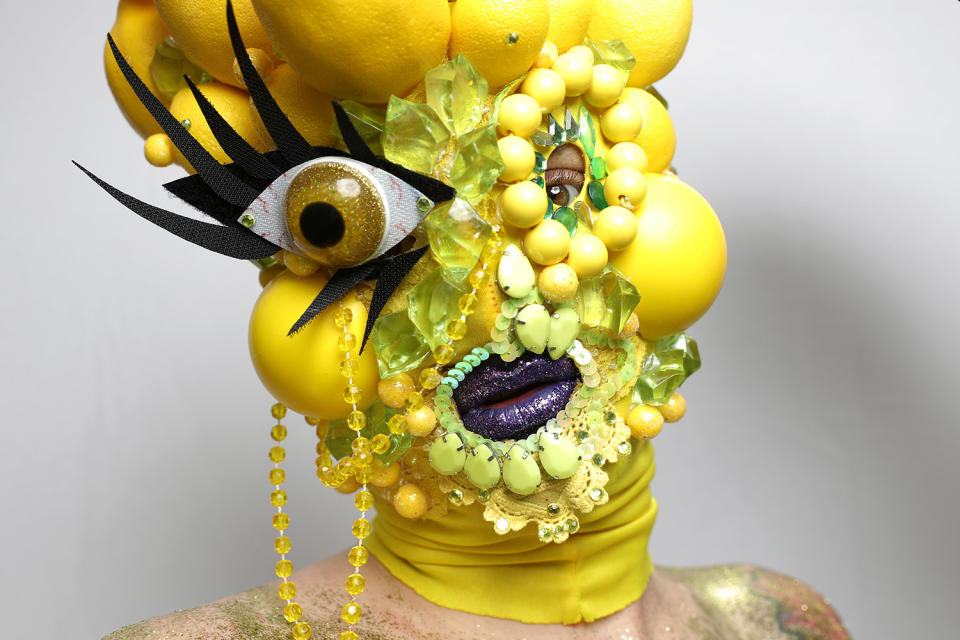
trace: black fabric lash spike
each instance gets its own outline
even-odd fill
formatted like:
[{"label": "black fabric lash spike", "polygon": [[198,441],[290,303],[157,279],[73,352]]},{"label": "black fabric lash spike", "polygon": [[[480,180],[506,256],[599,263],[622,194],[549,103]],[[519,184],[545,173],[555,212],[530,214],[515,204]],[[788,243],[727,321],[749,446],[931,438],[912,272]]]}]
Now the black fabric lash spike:
[{"label": "black fabric lash spike", "polygon": [[427,251],[428,245],[392,257],[384,262],[378,273],[377,280],[368,311],[367,320],[359,353],[362,354],[376,321],[387,302],[407,275]]},{"label": "black fabric lash spike", "polygon": [[299,331],[331,304],[339,300],[351,289],[371,275],[374,269],[378,266],[376,262],[372,262],[353,267],[337,270],[321,290],[288,332],[288,336],[292,336]]},{"label": "black fabric lash spike", "polygon": [[116,62],[131,88],[162,129],[206,183],[220,197],[233,205],[246,207],[259,194],[224,168],[170,113],[146,86],[129,65],[109,33],[107,38]]},{"label": "black fabric lash spike", "polygon": [[340,132],[342,140],[347,147],[352,157],[358,160],[377,167],[381,161],[372,151],[357,131],[352,121],[341,105],[339,101],[335,100],[332,103],[335,116]]}]

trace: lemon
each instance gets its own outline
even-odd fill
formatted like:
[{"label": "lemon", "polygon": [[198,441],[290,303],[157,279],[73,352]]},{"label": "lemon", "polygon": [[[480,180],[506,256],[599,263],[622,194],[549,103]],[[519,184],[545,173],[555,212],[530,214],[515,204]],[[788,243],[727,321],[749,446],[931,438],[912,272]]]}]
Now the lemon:
[{"label": "lemon", "polygon": [[659,100],[649,92],[637,88],[629,87],[624,90],[620,97],[621,102],[632,104],[639,109],[642,121],[640,133],[633,141],[642,147],[648,158],[648,171],[662,172],[670,167],[676,147],[676,136],[672,120],[667,110]]},{"label": "lemon", "polygon": [[593,9],[593,0],[548,0],[550,15],[550,21],[547,39],[555,44],[561,53],[566,51],[572,47],[583,43],[591,20]]},{"label": "lemon", "polygon": [[679,61],[683,53],[689,36],[692,19],[692,0],[596,0],[588,33],[590,39],[596,41],[619,39],[627,45],[637,62],[629,77],[628,86],[645,88],[667,75]]},{"label": "lemon", "polygon": [[[234,54],[227,27],[226,0],[156,0],[156,6],[178,47],[195,63],[221,82],[238,87],[244,86],[236,78],[233,71]],[[233,9],[245,47],[259,49],[268,52],[272,50],[271,42],[259,22],[250,0],[233,0]]]},{"label": "lemon", "polygon": [[622,251],[611,255],[611,264],[625,274],[640,293],[641,299],[635,310],[639,320],[639,334],[645,339],[650,340],[679,332],[689,327],[706,312],[716,298],[723,281],[726,265],[726,247],[724,234],[719,221],[707,201],[692,188],[675,177],[661,174],[647,173],[646,178],[648,190],[645,198],[635,212],[638,230],[633,242]]},{"label": "lemon", "polygon": [[450,11],[446,0],[379,0],[359,4],[351,0],[325,0],[321,2],[292,2],[288,0],[255,0],[257,11],[279,55],[290,64],[307,84],[328,95],[372,103],[385,103],[391,95],[405,95],[423,78],[427,71],[442,62],[450,34]]},{"label": "lemon", "polygon": [[[336,145],[336,138],[331,132],[331,125],[334,119],[332,104],[332,98],[317,91],[304,83],[290,65],[281,63],[265,81],[270,92],[296,129],[313,145],[332,146]],[[263,125],[261,118],[251,99],[250,104],[251,117],[263,141],[270,144],[271,139]],[[270,148],[276,148],[271,143]]]},{"label": "lemon", "polygon": [[492,90],[502,86],[529,70],[537,58],[546,39],[550,24],[550,12],[547,0],[458,0],[452,10],[452,25],[450,43],[450,57],[455,56],[462,53],[487,80]]},{"label": "lemon", "polygon": [[[110,32],[129,64],[150,90],[163,101],[168,104],[157,88],[149,72],[149,66],[156,48],[169,34],[153,3],[149,0],[121,0],[118,7],[116,21]],[[134,93],[116,63],[110,46],[106,42],[104,53],[105,70],[108,84],[114,97],[131,126],[145,138],[162,130]]]}]

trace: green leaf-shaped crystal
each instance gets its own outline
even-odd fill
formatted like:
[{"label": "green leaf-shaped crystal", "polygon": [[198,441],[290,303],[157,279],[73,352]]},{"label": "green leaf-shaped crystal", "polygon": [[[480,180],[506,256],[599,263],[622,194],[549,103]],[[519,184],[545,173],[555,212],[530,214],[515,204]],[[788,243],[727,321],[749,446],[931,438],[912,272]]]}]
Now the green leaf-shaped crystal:
[{"label": "green leaf-shaped crystal", "polygon": [[576,233],[578,225],[577,215],[572,208],[563,206],[556,209],[552,214],[552,218],[564,225],[572,237]]},{"label": "green leaf-shaped crystal", "polygon": [[592,181],[587,186],[587,195],[593,208],[600,212],[608,206],[604,192],[603,183],[596,181]]},{"label": "green leaf-shaped crystal", "polygon": [[566,130],[564,126],[556,120],[552,114],[548,114],[548,133],[553,139],[553,144],[556,146],[562,145],[567,141],[566,136]]},{"label": "green leaf-shaped crystal", "polygon": [[488,83],[461,53],[452,60],[432,69],[426,74],[425,81],[426,101],[436,112],[445,123],[450,131],[457,135],[462,135],[476,127],[483,118],[488,89]]},{"label": "green leaf-shaped crystal", "polygon": [[[374,107],[348,100],[340,103],[345,112],[349,115],[352,123],[369,148],[377,155],[383,155],[382,142],[386,117],[385,110],[381,107]],[[331,126],[335,135],[342,139],[336,121]]]},{"label": "green leaf-shaped crystal", "polygon": [[576,119],[568,107],[565,111],[564,122],[565,131],[567,140],[572,142],[578,140],[580,135],[579,126]]},{"label": "green leaf-shaped crystal", "polygon": [[171,99],[180,90],[187,87],[184,75],[188,75],[195,84],[209,83],[213,78],[201,68],[190,60],[180,48],[167,39],[158,44],[149,66],[149,71],[158,89],[166,98]]},{"label": "green leaf-shaped crystal", "polygon": [[451,185],[456,189],[459,196],[471,201],[475,201],[490,191],[504,168],[497,143],[496,124],[492,123],[460,136],[457,140],[457,148],[450,174]]},{"label": "green leaf-shaped crystal", "polygon": [[386,159],[415,171],[428,175],[432,173],[439,157],[446,147],[451,135],[446,126],[434,110],[428,105],[404,100],[391,95],[386,114],[383,148]]},{"label": "green leaf-shaped crystal", "polygon": [[592,116],[586,107],[581,105],[579,112],[579,134],[581,143],[589,158],[593,158],[596,151],[596,130]]},{"label": "green leaf-shaped crystal", "polygon": [[374,324],[370,340],[376,353],[381,378],[390,377],[417,367],[431,351],[424,338],[418,331],[405,310],[380,316]]},{"label": "green leaf-shaped crystal", "polygon": [[478,260],[485,245],[491,234],[491,226],[479,216],[472,206],[464,200],[458,198],[436,207],[422,222],[422,226],[426,231],[433,255],[443,267],[445,276],[455,284],[461,283],[469,274]]},{"label": "green leaf-shaped crystal", "polygon": [[659,339],[655,342],[652,350],[648,352],[643,361],[640,374],[634,389],[633,402],[652,405],[664,405],[687,378],[699,369],[701,364],[697,343],[683,332]]},{"label": "green leaf-shaped crystal", "polygon": [[547,159],[543,154],[539,152],[535,152],[535,163],[534,172],[538,174],[542,174],[545,172],[547,164]]},{"label": "green leaf-shaped crystal", "polygon": [[597,63],[603,63],[611,66],[617,69],[621,74],[625,81],[636,64],[636,59],[625,44],[621,40],[613,39],[613,40],[598,42],[588,41],[588,45],[593,52]]},{"label": "green leaf-shaped crystal", "polygon": [[454,286],[443,277],[441,269],[435,269],[422,279],[407,295],[408,308],[407,312],[412,322],[431,348],[449,341],[445,327],[451,320],[458,319],[461,314],[458,307],[459,296],[466,292],[466,288]]},{"label": "green leaf-shaped crystal", "polygon": [[594,180],[601,180],[606,177],[607,173],[605,161],[602,157],[597,156],[592,158],[590,161],[590,171],[591,175]]},{"label": "green leaf-shaped crystal", "polygon": [[532,135],[532,140],[536,146],[543,148],[552,148],[555,144],[555,140],[552,134],[541,130],[537,130]]}]

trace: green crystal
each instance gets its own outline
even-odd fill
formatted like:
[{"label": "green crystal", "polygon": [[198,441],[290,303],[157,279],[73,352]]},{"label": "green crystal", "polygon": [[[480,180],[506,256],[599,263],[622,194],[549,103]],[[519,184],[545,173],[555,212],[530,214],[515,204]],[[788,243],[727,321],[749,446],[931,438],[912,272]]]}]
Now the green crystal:
[{"label": "green crystal", "polygon": [[543,177],[539,176],[535,177],[531,181],[537,184],[541,187],[544,187],[545,182]]},{"label": "green crystal", "polygon": [[156,48],[149,66],[149,72],[160,93],[170,100],[179,91],[188,86],[183,75],[188,75],[195,84],[207,83],[213,80],[212,76],[194,63],[186,56],[182,50],[168,40],[163,40]]},{"label": "green crystal", "polygon": [[428,175],[432,173],[440,155],[445,149],[450,138],[450,132],[435,111],[428,105],[404,100],[395,96],[391,96],[386,112],[383,148],[386,158],[411,170]]},{"label": "green crystal", "polygon": [[381,378],[391,377],[419,366],[430,351],[429,347],[423,337],[417,331],[405,310],[380,316],[374,324],[370,340],[376,353]]},{"label": "green crystal", "polygon": [[587,194],[592,206],[599,211],[601,211],[606,208],[608,204],[605,198],[603,184],[598,181],[591,181],[587,187]]},{"label": "green crystal", "polygon": [[[366,424],[359,434],[369,439],[376,435],[381,434],[389,436],[392,446],[384,453],[374,455],[388,466],[393,463],[409,449],[413,441],[413,437],[406,433],[399,435],[390,433],[387,424],[388,419],[399,412],[386,406],[382,402],[376,401],[364,411],[366,418]],[[358,433],[349,428],[345,420],[330,420],[326,438],[324,442],[333,457],[340,459],[352,454],[352,442],[357,437]]]},{"label": "green crystal", "polygon": [[541,130],[537,130],[532,135],[532,140],[536,146],[544,148],[550,148],[555,146],[555,140],[552,134]]},{"label": "green crystal", "polygon": [[458,284],[465,279],[478,261],[482,251],[491,234],[491,226],[480,217],[469,203],[458,198],[447,202],[434,209],[422,222],[422,226],[426,231],[431,250],[434,256],[443,267],[448,280]]},{"label": "green crystal", "polygon": [[601,180],[606,177],[607,174],[605,162],[603,158],[598,156],[591,159],[590,164],[590,169],[591,175],[594,180]]},{"label": "green crystal", "polygon": [[584,150],[590,158],[594,157],[596,149],[596,129],[593,121],[593,117],[585,106],[581,105],[579,112],[579,130],[581,143]]},{"label": "green crystal", "polygon": [[[349,100],[340,102],[341,106],[347,114],[359,134],[370,149],[377,155],[383,155],[383,147],[382,143],[386,116],[385,110],[381,107],[373,107]],[[335,121],[331,127],[335,135],[342,139],[338,126]]]},{"label": "green crystal", "polygon": [[572,237],[576,234],[578,224],[577,215],[572,208],[564,206],[556,209],[553,213],[552,218],[565,226]]},{"label": "green crystal", "polygon": [[556,120],[551,113],[548,117],[548,133],[553,139],[553,145],[558,146],[563,144],[567,141],[566,136],[566,128]]},{"label": "green crystal", "polygon": [[623,77],[625,81],[636,64],[636,59],[625,44],[621,40],[613,39],[613,40],[598,42],[588,41],[588,45],[594,53],[595,60],[599,63],[603,63],[611,66],[617,69]]},{"label": "green crystal", "polygon": [[446,124],[449,130],[458,136],[474,129],[480,122],[483,116],[488,90],[488,83],[461,53],[453,59],[427,72],[425,80],[426,101]]},{"label": "green crystal", "polygon": [[579,124],[568,107],[565,111],[564,122],[565,132],[567,140],[572,142],[578,140],[580,135]]},{"label": "green crystal", "polygon": [[431,349],[449,341],[446,331],[447,323],[461,316],[458,306],[459,296],[467,291],[463,288],[454,286],[443,277],[441,269],[435,269],[422,279],[407,295],[408,308],[407,312],[410,319],[420,333],[427,341]]},{"label": "green crystal", "polygon": [[605,298],[603,288],[603,275],[580,281],[575,299],[579,316],[584,326],[595,327],[600,325],[604,317],[606,311]]},{"label": "green crystal", "polygon": [[589,206],[581,200],[579,200],[573,203],[573,210],[577,216],[578,224],[582,225],[586,230],[591,231],[593,227],[593,224]]},{"label": "green crystal", "polygon": [[535,152],[535,165],[534,169],[535,173],[541,174],[545,172],[547,165],[547,159],[543,154],[539,152]]},{"label": "green crystal", "polygon": [[602,276],[604,288],[606,311],[601,325],[615,335],[619,334],[625,326],[630,316],[640,301],[641,297],[636,287],[612,267],[608,267]]},{"label": "green crystal", "polygon": [[461,135],[457,140],[457,147],[450,175],[451,185],[456,189],[459,196],[474,202],[489,191],[505,168],[500,155],[495,122]]},{"label": "green crystal", "polygon": [[633,402],[651,405],[664,405],[687,378],[699,369],[701,364],[697,343],[683,332],[659,339],[654,344],[653,348],[646,356],[643,361],[640,374],[634,389]]}]

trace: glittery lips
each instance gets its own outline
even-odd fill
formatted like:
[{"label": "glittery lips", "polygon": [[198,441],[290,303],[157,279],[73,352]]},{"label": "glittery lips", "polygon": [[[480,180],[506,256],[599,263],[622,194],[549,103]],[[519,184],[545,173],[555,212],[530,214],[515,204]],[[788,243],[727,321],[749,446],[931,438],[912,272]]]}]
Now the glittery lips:
[{"label": "glittery lips", "polygon": [[533,433],[564,408],[580,379],[579,372],[573,360],[565,356],[553,361],[549,356],[527,352],[509,364],[495,354],[467,375],[452,394],[465,428],[487,438],[498,440],[523,438]]}]

